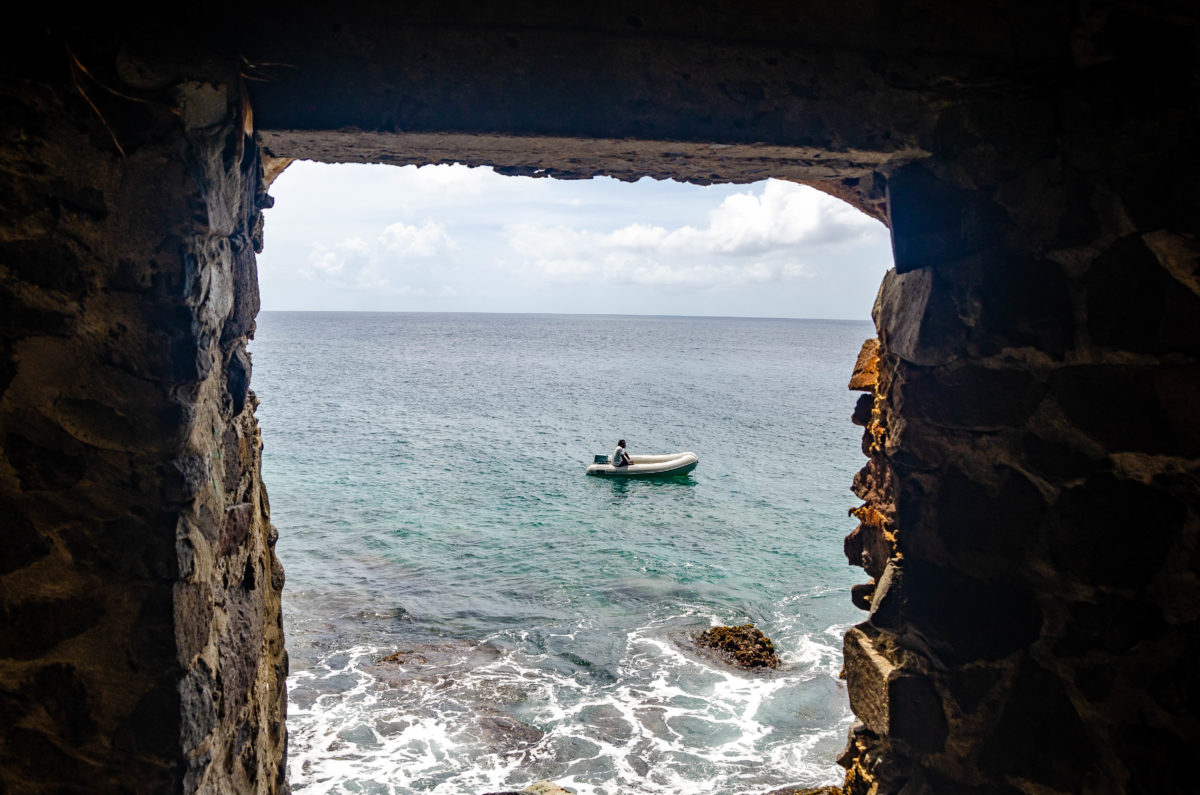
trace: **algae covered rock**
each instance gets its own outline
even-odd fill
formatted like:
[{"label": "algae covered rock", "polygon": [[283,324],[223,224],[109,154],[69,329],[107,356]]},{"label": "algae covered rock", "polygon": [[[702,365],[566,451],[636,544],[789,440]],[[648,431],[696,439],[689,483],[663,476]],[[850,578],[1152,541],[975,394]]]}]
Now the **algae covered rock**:
[{"label": "algae covered rock", "polygon": [[573,792],[562,788],[550,781],[546,780],[541,780],[521,790],[508,790],[495,792],[483,793],[483,795],[573,795]]},{"label": "algae covered rock", "polygon": [[521,791],[526,795],[573,795],[570,791],[560,787],[552,782],[547,780],[543,780],[533,784]]},{"label": "algae covered rock", "polygon": [[746,669],[765,667],[778,668],[781,662],[770,639],[751,623],[737,626],[717,626],[696,635],[694,639],[698,646],[714,650],[733,664]]}]

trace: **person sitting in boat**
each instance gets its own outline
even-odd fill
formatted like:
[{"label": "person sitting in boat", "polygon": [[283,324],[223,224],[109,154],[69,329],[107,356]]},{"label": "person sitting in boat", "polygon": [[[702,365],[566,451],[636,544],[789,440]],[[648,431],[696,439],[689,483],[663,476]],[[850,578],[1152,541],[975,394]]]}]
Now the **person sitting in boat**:
[{"label": "person sitting in boat", "polygon": [[622,439],[618,441],[618,445],[614,452],[610,457],[610,461],[611,465],[618,467],[630,465],[631,461],[626,451],[626,441]]}]

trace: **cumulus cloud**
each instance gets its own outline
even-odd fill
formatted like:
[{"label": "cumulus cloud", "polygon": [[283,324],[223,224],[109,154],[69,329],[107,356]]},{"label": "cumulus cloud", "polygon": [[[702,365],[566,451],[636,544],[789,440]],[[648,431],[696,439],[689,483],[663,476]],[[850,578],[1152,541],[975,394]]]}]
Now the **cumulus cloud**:
[{"label": "cumulus cloud", "polygon": [[402,195],[420,197],[423,202],[456,203],[479,195],[500,177],[491,168],[472,168],[459,164],[438,164],[418,167],[414,166],[390,167],[391,189]]},{"label": "cumulus cloud", "polygon": [[451,295],[455,292],[450,287],[415,283],[426,279],[430,269],[424,267],[419,272],[413,267],[456,247],[441,223],[427,221],[419,225],[394,223],[386,227],[374,241],[368,242],[360,237],[347,237],[332,246],[314,242],[309,252],[308,266],[300,271],[305,278],[340,289],[362,291],[381,291],[403,296]]},{"label": "cumulus cloud", "polygon": [[699,314],[861,316],[873,299],[878,280],[892,259],[886,228],[846,205],[811,189],[786,182],[701,186],[646,178],[632,185],[607,178],[572,181],[503,176],[490,169],[450,165],[416,167],[328,165],[299,161],[275,182],[276,207],[268,211],[267,246],[258,263],[266,308],[407,310],[451,308],[466,311],[610,311],[616,304],[633,311]]},{"label": "cumulus cloud", "polygon": [[506,227],[507,242],[530,274],[564,284],[595,281],[664,286],[709,286],[792,281],[809,276],[803,257],[812,250],[848,247],[878,237],[883,227],[855,209],[812,188],[770,179],[758,193],[744,192],[731,195],[709,213],[707,227],[685,226],[672,228],[636,222],[610,231],[517,222]]},{"label": "cumulus cloud", "polygon": [[402,223],[394,223],[385,228],[379,239],[380,246],[389,253],[402,258],[415,257],[430,258],[443,250],[453,247],[453,243],[446,233],[443,224],[427,221],[420,226],[410,225]]}]

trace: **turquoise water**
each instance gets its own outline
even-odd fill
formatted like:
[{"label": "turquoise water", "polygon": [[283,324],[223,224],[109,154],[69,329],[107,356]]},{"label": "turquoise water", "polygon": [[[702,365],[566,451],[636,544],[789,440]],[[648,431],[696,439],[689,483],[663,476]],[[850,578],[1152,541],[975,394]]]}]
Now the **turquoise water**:
[{"label": "turquoise water", "polygon": [[[858,433],[848,420],[856,396],[844,387],[869,323],[711,318],[333,313],[262,313],[252,349],[264,448],[263,467],[287,578],[283,604],[289,654],[289,777],[296,792],[481,793],[550,778],[585,795],[648,793],[759,793],[788,784],[813,785],[841,780],[835,762],[851,718],[839,673],[841,631],[859,618],[847,595],[857,578],[841,553],[853,474],[862,464]],[[736,672],[694,650],[689,637],[707,626],[752,621],[774,639],[786,665],[767,674]],[[623,436],[632,454],[694,450],[701,465],[681,482],[615,481],[582,475],[594,453],[608,453]]]}]

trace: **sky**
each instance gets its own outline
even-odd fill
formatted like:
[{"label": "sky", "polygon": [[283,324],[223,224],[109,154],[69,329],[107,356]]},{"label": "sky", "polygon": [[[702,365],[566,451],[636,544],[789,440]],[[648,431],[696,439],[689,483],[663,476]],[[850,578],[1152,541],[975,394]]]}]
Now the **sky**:
[{"label": "sky", "polygon": [[330,164],[296,161],[270,187],[276,205],[265,211],[265,247],[258,260],[263,310],[404,311],[668,315],[868,319],[878,286],[892,259],[887,228],[847,205],[812,188],[775,180],[743,185],[698,186],[646,178],[629,184],[605,177],[577,180],[501,176],[488,167]]}]

